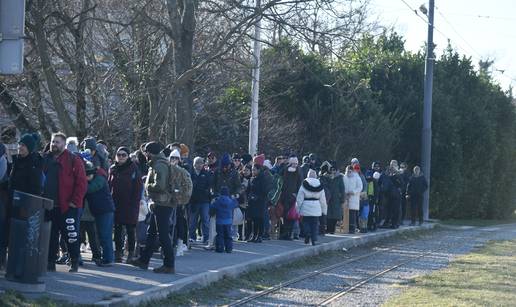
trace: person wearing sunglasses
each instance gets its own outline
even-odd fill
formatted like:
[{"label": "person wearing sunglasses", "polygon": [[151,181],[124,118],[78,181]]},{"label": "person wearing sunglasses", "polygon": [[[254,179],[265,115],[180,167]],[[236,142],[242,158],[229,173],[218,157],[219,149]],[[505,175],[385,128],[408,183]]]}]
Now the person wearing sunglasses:
[{"label": "person wearing sunglasses", "polygon": [[136,229],[142,193],[143,184],[138,166],[129,158],[130,150],[126,147],[121,147],[117,150],[114,165],[110,168],[108,180],[115,205],[115,229],[114,238],[116,250],[115,251],[115,262],[122,263],[124,254],[124,243],[127,235],[127,250],[128,254],[126,262],[129,262],[134,256],[136,240]]}]

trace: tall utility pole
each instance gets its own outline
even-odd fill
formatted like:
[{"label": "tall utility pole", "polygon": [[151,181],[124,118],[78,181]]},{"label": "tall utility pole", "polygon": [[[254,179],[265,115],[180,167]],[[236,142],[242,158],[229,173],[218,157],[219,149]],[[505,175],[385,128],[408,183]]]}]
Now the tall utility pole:
[{"label": "tall utility pole", "polygon": [[261,53],[260,35],[261,33],[261,19],[260,15],[261,5],[261,0],[256,0],[256,9],[257,20],[255,24],[255,28],[253,46],[253,66],[252,75],[251,114],[249,128],[249,154],[253,155],[257,154],[259,121],[258,122],[259,92],[260,71],[261,61],[260,57]]},{"label": "tall utility pole", "polygon": [[431,167],[431,154],[432,132],[431,128],[432,114],[432,99],[433,77],[434,59],[435,61],[433,39],[434,17],[434,0],[429,0],[428,21],[428,32],[426,57],[425,74],[424,99],[423,119],[422,138],[422,164],[424,175],[428,184],[428,188],[424,194],[423,201],[423,211],[424,219],[428,221],[429,215],[429,199]]}]

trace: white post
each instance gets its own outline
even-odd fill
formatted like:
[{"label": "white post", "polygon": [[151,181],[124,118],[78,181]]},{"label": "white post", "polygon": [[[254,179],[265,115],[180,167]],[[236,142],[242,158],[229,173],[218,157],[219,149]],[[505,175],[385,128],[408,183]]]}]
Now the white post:
[{"label": "white post", "polygon": [[[260,40],[261,22],[261,18],[259,15],[255,25],[253,53],[253,62],[252,79],[251,110],[251,114],[249,128],[249,154],[253,155],[257,154],[258,140],[258,131],[259,125],[258,116],[259,91],[260,69],[261,62],[260,58],[261,50]],[[261,0],[256,0],[256,13],[258,14],[260,10],[261,4]]]}]

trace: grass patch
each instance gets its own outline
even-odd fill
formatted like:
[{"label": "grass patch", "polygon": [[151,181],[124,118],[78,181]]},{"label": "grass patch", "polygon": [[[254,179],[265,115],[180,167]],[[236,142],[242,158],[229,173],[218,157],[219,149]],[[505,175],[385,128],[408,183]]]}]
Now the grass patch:
[{"label": "grass patch", "polygon": [[464,226],[476,226],[480,227],[487,226],[492,226],[496,225],[505,224],[516,223],[516,216],[513,216],[510,218],[498,220],[492,219],[472,219],[468,220],[460,219],[453,219],[440,221],[440,223],[445,225]]},{"label": "grass patch", "polygon": [[46,297],[39,298],[34,300],[27,298],[20,293],[12,290],[8,290],[0,295],[0,306],[11,307],[54,307],[73,306],[64,302],[58,302]]},{"label": "grass patch", "polygon": [[414,284],[409,286],[402,294],[389,300],[384,306],[390,307],[401,306],[513,306],[516,301],[516,241],[492,241],[482,248],[459,258],[452,262],[448,268],[414,279]]}]

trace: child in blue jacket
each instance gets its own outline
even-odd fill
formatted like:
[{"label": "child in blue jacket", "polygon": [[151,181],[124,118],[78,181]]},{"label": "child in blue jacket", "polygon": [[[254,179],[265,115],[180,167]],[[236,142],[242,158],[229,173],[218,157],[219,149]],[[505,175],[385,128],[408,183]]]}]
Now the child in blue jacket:
[{"label": "child in blue jacket", "polygon": [[233,210],[239,205],[234,199],[229,196],[229,190],[227,186],[222,187],[220,192],[220,196],[216,198],[214,202],[210,204],[210,210],[216,214],[216,247],[216,252],[221,253],[225,250],[228,254],[232,252],[232,247],[233,243],[232,241],[231,230],[233,218]]}]

